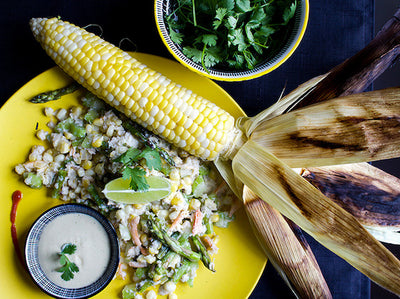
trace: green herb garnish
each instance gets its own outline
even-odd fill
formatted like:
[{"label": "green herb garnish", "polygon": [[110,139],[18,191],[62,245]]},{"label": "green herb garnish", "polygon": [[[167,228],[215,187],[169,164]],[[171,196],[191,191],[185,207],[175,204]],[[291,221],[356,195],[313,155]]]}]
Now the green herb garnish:
[{"label": "green herb garnish", "polygon": [[126,151],[126,152],[115,159],[114,158],[114,162],[119,162],[123,164],[121,172],[123,178],[130,181],[130,186],[132,190],[139,191],[146,191],[149,187],[146,180],[146,171],[140,166],[139,162],[144,159],[146,166],[151,170],[153,169],[158,171],[162,171],[162,166],[160,154],[156,149],[152,149],[149,147],[147,147],[142,150],[136,148],[132,148]]},{"label": "green herb garnish", "polygon": [[166,17],[166,22],[168,26],[171,40],[181,48],[183,53],[191,60],[202,65],[208,72],[208,68],[216,66],[222,69],[232,68],[241,70],[252,69],[258,64],[276,51],[284,40],[287,33],[286,29],[295,14],[298,0],[175,0],[170,12]]},{"label": "green herb garnish", "polygon": [[60,261],[61,267],[62,268],[57,269],[58,272],[62,272],[61,278],[66,281],[70,281],[69,280],[74,278],[74,272],[79,272],[79,268],[75,263],[71,262],[67,256],[67,255],[71,255],[75,253],[76,249],[76,245],[69,243],[64,245],[63,245],[59,254],[60,258],[59,263]]}]

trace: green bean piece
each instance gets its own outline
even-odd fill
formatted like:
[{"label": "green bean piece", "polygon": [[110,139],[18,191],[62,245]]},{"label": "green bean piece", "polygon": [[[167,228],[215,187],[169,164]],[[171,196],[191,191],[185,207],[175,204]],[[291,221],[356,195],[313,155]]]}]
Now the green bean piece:
[{"label": "green bean piece", "polygon": [[148,222],[148,226],[153,235],[157,238],[163,243],[171,248],[171,250],[175,252],[183,257],[188,259],[191,261],[200,261],[200,254],[182,246],[179,241],[172,237],[168,235],[165,229],[163,229],[159,219],[154,217],[149,216]]},{"label": "green bean piece", "polygon": [[105,203],[103,199],[102,200],[94,184],[90,184],[87,189],[92,198],[93,202],[95,203],[96,207],[98,207],[102,213],[107,213],[108,211],[107,205]]},{"label": "green bean piece", "polygon": [[144,281],[137,283],[136,288],[137,292],[139,293],[143,293],[145,290],[153,285],[154,285],[154,281],[152,280],[144,280]]},{"label": "green bean piece", "polygon": [[179,282],[184,274],[185,274],[190,270],[191,262],[187,260],[183,260],[182,263],[182,265],[178,268],[176,269],[172,277],[172,281],[175,283]]},{"label": "green bean piece", "polygon": [[198,235],[194,235],[196,236],[192,236],[191,240],[192,238],[193,243],[196,247],[201,253],[201,259],[203,263],[207,268],[213,272],[215,272],[214,264],[211,261],[211,259],[208,253],[206,248]]},{"label": "green bean piece", "polygon": [[67,163],[63,163],[60,168],[56,176],[56,178],[53,186],[54,188],[52,191],[52,197],[57,199],[60,198],[61,190],[64,182],[67,175],[67,171],[65,168],[65,164]]}]

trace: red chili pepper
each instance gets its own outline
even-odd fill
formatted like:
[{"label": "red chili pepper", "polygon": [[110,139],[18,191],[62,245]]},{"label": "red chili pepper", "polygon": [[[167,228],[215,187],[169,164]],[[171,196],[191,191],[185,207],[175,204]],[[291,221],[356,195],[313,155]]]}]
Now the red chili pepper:
[{"label": "red chili pepper", "polygon": [[10,215],[11,227],[11,234],[14,247],[14,249],[21,264],[25,269],[25,264],[24,260],[19,244],[17,234],[16,225],[15,225],[17,210],[18,205],[23,196],[22,195],[21,191],[17,190],[13,192],[12,197],[12,206]]}]

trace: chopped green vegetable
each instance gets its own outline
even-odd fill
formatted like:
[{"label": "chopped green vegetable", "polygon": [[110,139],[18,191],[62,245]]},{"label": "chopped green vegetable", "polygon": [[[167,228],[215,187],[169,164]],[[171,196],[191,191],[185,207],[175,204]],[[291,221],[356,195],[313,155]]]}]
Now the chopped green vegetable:
[{"label": "chopped green vegetable", "polygon": [[40,176],[34,173],[28,172],[30,173],[24,173],[24,180],[25,184],[35,189],[41,188],[43,184]]},{"label": "chopped green vegetable", "polygon": [[233,216],[229,216],[228,212],[218,212],[219,218],[219,220],[213,224],[218,227],[224,228],[228,227],[229,223],[234,220],[235,217]]},{"label": "chopped green vegetable", "polygon": [[183,53],[190,59],[203,66],[206,71],[213,66],[224,69],[231,68],[243,70],[252,69],[258,64],[274,53],[285,38],[286,32],[295,14],[298,0],[244,0],[176,0],[166,18],[171,40],[181,48]]},{"label": "chopped green vegetable", "polygon": [[137,294],[136,288],[136,284],[132,284],[134,283],[125,285],[122,291],[122,298],[125,299],[133,299]]},{"label": "chopped green vegetable", "polygon": [[71,255],[75,253],[76,249],[76,245],[69,243],[64,245],[63,245],[61,249],[61,252],[59,253],[60,259],[61,268],[57,269],[58,272],[62,272],[61,278],[66,281],[68,281],[74,278],[74,273],[79,272],[79,268],[75,263],[71,262],[67,256],[67,255]]}]

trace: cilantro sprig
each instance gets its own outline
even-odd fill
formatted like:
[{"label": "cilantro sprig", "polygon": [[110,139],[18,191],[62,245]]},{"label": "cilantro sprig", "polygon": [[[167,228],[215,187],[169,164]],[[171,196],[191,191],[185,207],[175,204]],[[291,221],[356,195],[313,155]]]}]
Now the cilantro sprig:
[{"label": "cilantro sprig", "polygon": [[62,273],[61,278],[66,281],[68,281],[74,278],[74,273],[79,272],[79,268],[75,263],[70,261],[67,255],[71,255],[75,253],[77,247],[73,244],[69,243],[62,246],[61,251],[59,254],[60,258],[59,263],[60,261],[61,267],[57,269],[57,271]]},{"label": "cilantro sprig", "polygon": [[201,64],[206,71],[213,66],[222,69],[238,69],[243,70],[252,69],[266,58],[274,53],[285,38],[286,32],[291,20],[295,14],[298,0],[175,0],[171,12],[166,17],[166,22],[168,26],[171,40],[180,47],[185,55],[196,63]]},{"label": "cilantro sprig", "polygon": [[154,169],[160,171],[162,170],[162,165],[160,153],[156,150],[146,146],[143,150],[135,148],[131,148],[121,155],[113,161],[122,163],[121,173],[123,178],[130,181],[130,186],[133,190],[142,191],[146,191],[149,187],[146,180],[146,171],[140,166],[140,161],[144,160],[146,165],[148,169]]}]

